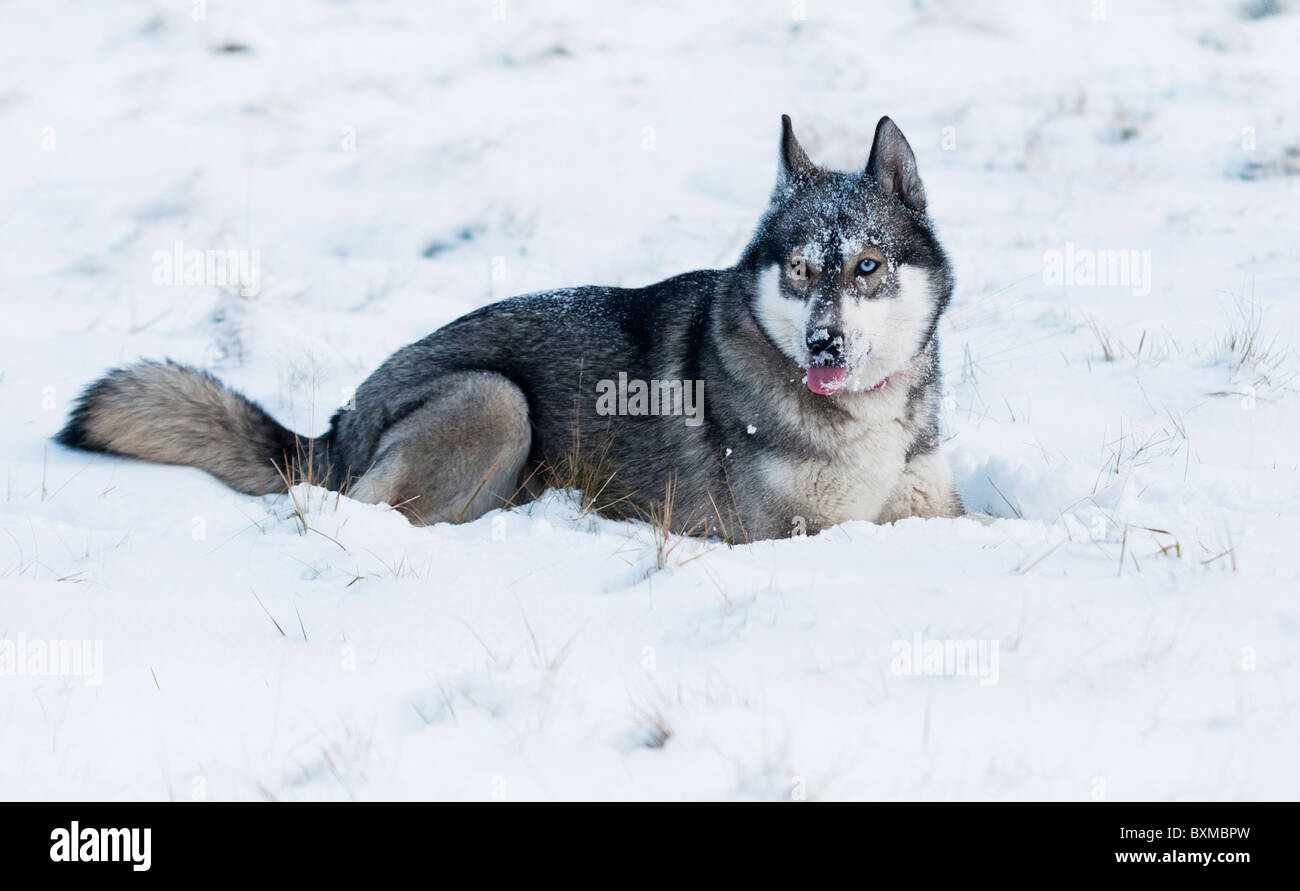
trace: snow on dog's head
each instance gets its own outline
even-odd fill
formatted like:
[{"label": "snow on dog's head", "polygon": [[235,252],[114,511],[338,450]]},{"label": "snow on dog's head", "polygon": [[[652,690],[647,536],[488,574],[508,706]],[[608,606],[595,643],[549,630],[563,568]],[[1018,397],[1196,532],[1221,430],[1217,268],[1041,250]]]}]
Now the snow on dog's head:
[{"label": "snow on dog's head", "polygon": [[808,388],[817,394],[878,389],[929,343],[952,290],[950,267],[925,214],[926,198],[910,145],[888,117],[880,119],[866,168],[856,174],[830,171],[813,164],[795,138],[789,117],[783,117],[779,178],[770,206],[741,263],[756,275],[751,311],[768,338],[803,370]]}]

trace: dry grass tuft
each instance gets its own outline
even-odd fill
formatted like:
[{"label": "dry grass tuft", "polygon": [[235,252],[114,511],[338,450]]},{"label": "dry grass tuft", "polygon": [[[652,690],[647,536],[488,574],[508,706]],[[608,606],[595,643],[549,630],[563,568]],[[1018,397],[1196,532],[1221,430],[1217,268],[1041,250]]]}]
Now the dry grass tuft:
[{"label": "dry grass tuft", "polygon": [[1227,329],[1217,344],[1219,351],[1232,357],[1234,364],[1234,373],[1243,369],[1268,371],[1276,366],[1279,352],[1276,334],[1268,335],[1263,331],[1263,312],[1259,303],[1252,297],[1239,297],[1235,300]]}]

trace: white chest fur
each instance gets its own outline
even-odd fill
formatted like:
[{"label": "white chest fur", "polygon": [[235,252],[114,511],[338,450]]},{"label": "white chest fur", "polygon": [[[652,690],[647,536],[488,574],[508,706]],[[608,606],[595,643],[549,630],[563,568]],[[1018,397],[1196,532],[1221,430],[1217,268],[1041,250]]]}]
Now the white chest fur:
[{"label": "white chest fur", "polygon": [[851,520],[875,521],[902,478],[907,452],[915,434],[907,420],[908,373],[893,378],[882,391],[853,395],[858,404],[851,420],[831,428],[801,420],[800,427],[812,447],[805,457],[768,457],[761,465],[765,483],[813,527],[820,528]]}]

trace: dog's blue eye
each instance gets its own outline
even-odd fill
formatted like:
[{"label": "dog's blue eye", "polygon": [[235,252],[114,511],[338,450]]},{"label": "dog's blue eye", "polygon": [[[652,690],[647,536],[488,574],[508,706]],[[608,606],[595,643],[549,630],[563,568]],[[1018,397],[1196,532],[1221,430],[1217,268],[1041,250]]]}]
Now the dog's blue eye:
[{"label": "dog's blue eye", "polygon": [[861,261],[857,268],[857,274],[864,276],[869,275],[879,267],[879,262],[869,258]]}]

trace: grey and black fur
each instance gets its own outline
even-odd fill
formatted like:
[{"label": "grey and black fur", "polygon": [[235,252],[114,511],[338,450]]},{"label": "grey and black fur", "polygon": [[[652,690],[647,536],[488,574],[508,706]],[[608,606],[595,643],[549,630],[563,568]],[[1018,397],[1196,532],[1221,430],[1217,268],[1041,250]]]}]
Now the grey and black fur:
[{"label": "grey and black fur", "polygon": [[[481,308],[395,353],[358,388],[353,404],[335,414],[328,432],[314,440],[291,433],[258,407],[202,371],[171,363],[146,362],[114,371],[87,389],[58,438],[66,446],[202,468],[239,491],[254,494],[284,491],[289,467],[308,465],[311,478],[365,501],[398,505],[416,522],[464,521],[530,496],[557,479],[556,468],[587,467],[598,507],[613,515],[667,518],[675,531],[751,541],[815,531],[850,519],[886,522],[910,516],[960,516],[962,509],[940,449],[937,414],[941,386],[936,326],[953,290],[949,263],[933,231],[911,147],[890,119],[880,120],[867,166],[859,173],[832,172],[813,165],[795,139],[788,117],[783,119],[779,183],[752,240],[733,268],[687,273],[644,288],[582,287],[516,297]],[[681,415],[599,415],[596,384],[622,374],[630,379],[704,381],[703,423],[688,426]]]}]

